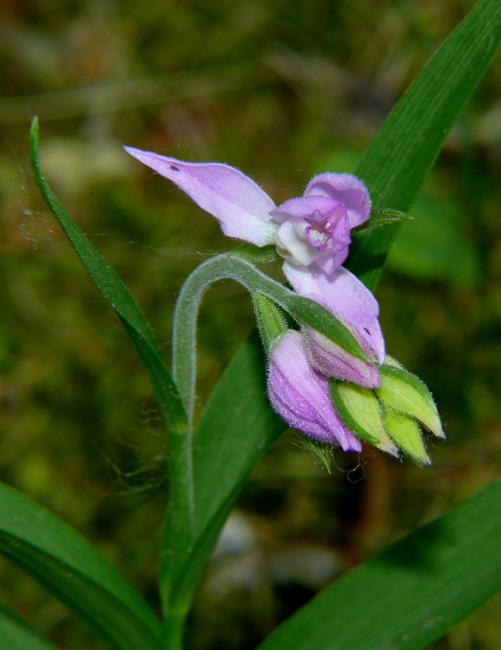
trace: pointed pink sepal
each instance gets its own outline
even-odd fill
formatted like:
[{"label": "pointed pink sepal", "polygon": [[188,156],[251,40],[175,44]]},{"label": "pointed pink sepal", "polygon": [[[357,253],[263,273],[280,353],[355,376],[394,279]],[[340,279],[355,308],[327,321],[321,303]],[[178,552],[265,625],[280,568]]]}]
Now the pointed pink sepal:
[{"label": "pointed pink sepal", "polygon": [[275,208],[275,203],[252,179],[233,167],[219,163],[187,163],[173,158],[125,146],[125,150],[139,161],[173,182],[203,209],[217,218],[225,235],[246,241],[261,246],[274,244],[274,236],[278,226],[272,220],[269,212]]}]

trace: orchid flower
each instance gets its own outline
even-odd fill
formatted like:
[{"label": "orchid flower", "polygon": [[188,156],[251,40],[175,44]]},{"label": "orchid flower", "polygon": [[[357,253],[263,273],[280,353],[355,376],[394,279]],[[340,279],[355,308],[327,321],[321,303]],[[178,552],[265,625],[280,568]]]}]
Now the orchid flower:
[{"label": "orchid flower", "polygon": [[346,173],[325,173],[315,176],[307,186],[302,197],[289,199],[277,207],[274,202],[252,179],[233,167],[218,163],[188,163],[169,157],[125,146],[127,152],[141,162],[173,182],[200,206],[219,220],[224,234],[252,243],[258,246],[275,245],[278,253],[292,266],[322,271],[328,275],[332,275],[346,259],[351,241],[350,230],[366,221],[370,215],[371,203],[366,187],[358,178]]},{"label": "orchid flower", "polygon": [[251,179],[235,168],[219,163],[186,163],[173,158],[125,146],[126,151],[138,160],[172,181],[201,207],[218,219],[225,234],[261,246],[274,244],[278,253],[284,258],[283,271],[297,293],[311,298],[326,307],[351,331],[369,358],[369,362],[358,359],[310,328],[304,331],[314,366],[327,375],[356,382],[371,388],[379,385],[379,373],[375,363],[380,364],[384,358],[384,343],[378,321],[378,304],[371,292],[353,275],[340,266],[347,257],[350,241],[350,230],[369,219],[371,206],[369,194],[361,181],[350,174],[325,173],[315,176],[309,183],[302,197],[289,199],[277,207],[271,198]]},{"label": "orchid flower", "polygon": [[289,199],[277,207],[271,198],[251,179],[235,168],[219,163],[190,163],[125,146],[126,151],[141,162],[172,181],[201,207],[218,219],[224,234],[261,246],[274,245],[283,260],[283,271],[295,292],[316,301],[330,311],[353,335],[366,355],[367,361],[356,357],[311,327],[305,327],[303,333],[289,329],[284,323],[280,333],[271,337],[269,342],[268,395],[275,410],[292,426],[318,441],[338,445],[344,450],[362,451],[361,440],[370,442],[386,452],[398,456],[398,446],[421,464],[430,463],[421,438],[418,422],[439,437],[443,436],[437,411],[430,393],[418,379],[403,369],[388,366],[384,340],[378,320],[379,306],[371,292],[352,274],[341,266],[347,257],[351,230],[369,219],[371,208],[369,195],[362,181],[349,174],[325,173],[316,176],[309,182],[302,197]]}]

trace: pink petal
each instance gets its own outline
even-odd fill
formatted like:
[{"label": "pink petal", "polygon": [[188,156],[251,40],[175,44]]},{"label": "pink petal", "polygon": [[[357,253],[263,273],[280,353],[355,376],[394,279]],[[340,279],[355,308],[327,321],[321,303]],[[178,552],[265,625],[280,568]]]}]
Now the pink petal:
[{"label": "pink petal", "polygon": [[351,229],[359,225],[365,221],[370,217],[371,205],[370,197],[364,183],[354,176],[350,174],[342,173],[324,173],[314,177],[307,186],[304,195],[305,197],[314,196],[324,196],[342,202],[346,207]]},{"label": "pink petal", "polygon": [[361,451],[362,447],[360,441],[346,426],[339,417],[333,406],[328,387],[328,378],[313,367],[309,360],[301,333],[290,330],[277,339],[271,350],[268,380],[268,390],[271,403],[279,414],[292,426],[315,439],[340,445],[343,449]]},{"label": "pink petal", "polygon": [[[315,264],[324,274],[331,275],[341,266],[348,256],[349,246],[341,244],[338,244],[338,250],[329,255],[327,254],[320,256],[315,260]],[[315,266],[311,266],[312,270],[314,270]]]},{"label": "pink petal", "polygon": [[346,325],[356,337],[360,345],[369,356],[374,353],[380,365],[384,361],[385,353],[385,344],[378,319],[379,311],[379,304],[373,295],[359,279],[342,266],[329,276],[324,273],[312,271],[293,266],[285,262],[282,268],[289,282],[297,293],[310,298],[321,304],[328,309]]},{"label": "pink petal", "polygon": [[328,376],[353,382],[367,388],[378,388],[380,384],[380,375],[378,367],[373,363],[364,361],[354,356],[326,337],[310,327],[305,327],[304,332],[308,349],[313,365],[320,371]]},{"label": "pink petal", "polygon": [[317,211],[321,215],[329,214],[338,204],[338,201],[333,201],[330,197],[322,196],[312,196],[310,197],[298,197],[287,200],[272,211],[273,218],[280,223],[291,217],[301,219],[313,216]]},{"label": "pink petal", "polygon": [[271,223],[270,211],[274,209],[275,205],[271,198],[251,179],[238,170],[228,165],[217,163],[188,163],[169,157],[129,147],[123,147],[127,152],[141,162],[173,182],[201,207],[219,220],[224,234],[262,246],[274,243],[274,236],[277,224]]}]

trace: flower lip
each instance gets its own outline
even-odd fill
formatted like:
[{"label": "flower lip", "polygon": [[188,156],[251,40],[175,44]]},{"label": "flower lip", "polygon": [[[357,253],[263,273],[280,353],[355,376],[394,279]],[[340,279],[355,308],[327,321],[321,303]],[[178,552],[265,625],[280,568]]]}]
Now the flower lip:
[{"label": "flower lip", "polygon": [[349,244],[351,243],[349,219],[344,204],[327,196],[310,196],[290,199],[271,211],[271,215],[280,225],[275,237],[278,253],[294,266],[309,266],[314,263],[325,272],[329,274],[342,264],[347,257]]}]

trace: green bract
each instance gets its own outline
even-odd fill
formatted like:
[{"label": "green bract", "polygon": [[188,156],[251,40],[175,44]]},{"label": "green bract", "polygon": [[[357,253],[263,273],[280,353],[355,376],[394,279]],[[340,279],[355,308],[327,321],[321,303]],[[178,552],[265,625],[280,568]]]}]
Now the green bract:
[{"label": "green bract", "polygon": [[424,383],[416,376],[401,368],[385,364],[380,367],[381,380],[380,387],[374,390],[382,403],[394,410],[417,420],[434,434],[439,437],[445,438],[435,403],[430,392]]},{"label": "green bract", "polygon": [[415,460],[418,464],[425,465],[431,462],[425,448],[419,427],[415,420],[394,411],[387,409],[384,413],[384,426],[389,435],[399,447]]},{"label": "green bract", "polygon": [[381,409],[378,401],[373,391],[353,383],[331,379],[329,383],[330,392],[337,411],[344,422],[358,437],[388,453],[398,455],[397,449],[388,436],[384,427]]},{"label": "green bract", "polygon": [[421,465],[429,464],[430,460],[424,446],[419,424],[430,430],[435,436],[444,437],[437,409],[430,392],[421,380],[401,367],[397,360],[387,357],[388,362],[380,366],[381,383],[379,388],[371,389],[364,388],[353,383],[330,379],[330,390],[333,401],[339,414],[344,422],[358,437],[388,453],[398,456],[397,447],[408,455],[417,463]]}]

